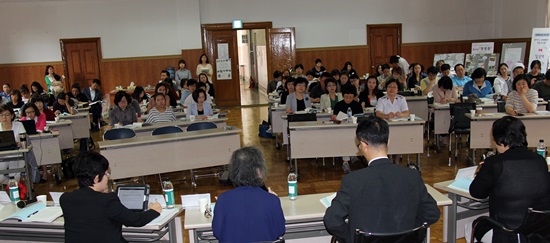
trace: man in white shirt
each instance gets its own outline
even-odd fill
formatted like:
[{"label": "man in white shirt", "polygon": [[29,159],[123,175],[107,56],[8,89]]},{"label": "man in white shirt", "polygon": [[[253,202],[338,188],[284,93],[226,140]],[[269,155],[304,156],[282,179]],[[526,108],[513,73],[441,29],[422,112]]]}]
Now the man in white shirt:
[{"label": "man in white shirt", "polygon": [[406,75],[408,75],[410,71],[409,68],[410,65],[409,64],[406,59],[403,58],[398,55],[395,55],[390,57],[390,64],[394,67],[398,66],[401,67],[405,74]]}]

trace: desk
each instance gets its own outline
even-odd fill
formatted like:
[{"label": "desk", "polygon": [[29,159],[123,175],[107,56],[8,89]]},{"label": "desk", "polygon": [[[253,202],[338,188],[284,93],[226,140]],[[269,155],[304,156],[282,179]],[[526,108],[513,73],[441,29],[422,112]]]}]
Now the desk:
[{"label": "desk", "polygon": [[194,122],[188,121],[178,120],[174,122],[163,122],[151,124],[148,124],[144,126],[140,127],[132,128],[136,134],[136,138],[137,137],[151,136],[153,130],[157,128],[168,126],[176,126],[180,127],[185,131],[188,126],[193,123],[204,122],[211,122],[215,123],[218,127],[218,128],[222,128],[226,126],[226,121],[229,119],[225,118],[217,118],[219,119],[201,120],[195,120]]},{"label": "desk", "polygon": [[9,169],[5,170],[0,170],[0,174],[11,174],[16,173],[25,172],[27,176],[26,184],[27,188],[27,198],[32,198],[33,185],[31,181],[30,175],[31,175],[30,171],[30,167],[28,163],[28,154],[33,148],[32,146],[28,146],[26,149],[21,148],[14,150],[0,151],[0,163],[4,163],[13,161],[17,161],[24,160],[24,168]]},{"label": "desk", "polygon": [[[322,194],[299,195],[295,201],[288,200],[288,197],[280,197],[281,205],[286,221],[286,231],[284,237],[286,242],[296,242],[301,240],[301,242],[329,242],[332,237],[326,230],[324,226],[323,219],[326,209],[319,200],[322,198],[330,195],[334,193],[320,193]],[[207,242],[214,239],[211,226],[212,218],[207,218],[196,209],[194,210],[186,210],[184,229],[189,231],[190,243]],[[426,185],[428,192],[436,201],[438,206],[446,206],[451,204],[451,200],[428,185]]]},{"label": "desk", "polygon": [[[177,119],[186,118],[186,113],[182,111],[177,111],[179,112],[174,112],[174,116],[175,115]],[[141,120],[145,122],[147,120],[148,114],[141,115]]]},{"label": "desk", "polygon": [[70,115],[64,115],[60,116],[60,120],[71,120],[72,122],[71,129],[72,127],[73,138],[77,139],[90,137],[90,124],[89,113],[76,113],[78,114]]},{"label": "desk", "polygon": [[55,123],[56,122],[51,123],[47,123],[48,128],[49,126],[50,131],[57,131],[59,134],[59,144],[61,149],[70,149],[74,148],[74,140],[72,124],[73,124],[71,120],[65,120]]},{"label": "desk", "polygon": [[152,136],[137,137],[125,139],[98,142],[100,149],[100,153],[108,159],[112,170],[110,178],[114,180],[126,178],[193,169],[224,165],[228,164],[231,156],[233,152],[241,147],[240,134],[241,130],[237,129],[231,130],[226,130],[223,128],[212,129],[181,133]]},{"label": "desk", "polygon": [[[338,124],[324,124],[318,121],[310,122],[290,122],[290,158],[295,160],[301,158],[329,157],[352,156],[361,154],[357,147],[356,132],[357,124],[346,123]],[[417,154],[418,165],[420,169],[420,154],[424,152],[423,142],[424,120],[418,118],[414,121],[388,121],[389,129],[389,137],[388,154]],[[295,168],[297,168],[297,161],[295,161]]]},{"label": "desk", "polygon": [[[272,132],[275,136],[275,144],[276,148],[281,148],[279,147],[278,138],[279,134],[283,133],[283,124],[282,115],[286,114],[286,106],[284,105],[280,105],[276,107],[271,103],[270,102],[269,111],[269,119],[271,123]],[[283,136],[283,140],[285,139]]]},{"label": "desk", "polygon": [[34,135],[29,135],[29,140],[33,148],[33,153],[35,157],[38,166],[45,165],[58,164],[62,162],[60,145],[59,138],[59,133],[55,131],[50,133],[42,133]]},{"label": "desk", "polygon": [[[0,222],[0,240],[31,241],[64,242],[64,218],[60,217],[51,223],[19,222],[12,220]],[[176,242],[177,237],[176,216],[182,212],[181,205],[176,205],[176,208],[169,212],[164,219],[157,224],[153,225],[148,225],[141,227],[122,227],[123,237],[129,241],[154,241],[164,237],[167,233],[169,236],[169,242]],[[17,210],[16,206],[12,204],[7,204],[0,212],[0,218],[8,216]]]}]

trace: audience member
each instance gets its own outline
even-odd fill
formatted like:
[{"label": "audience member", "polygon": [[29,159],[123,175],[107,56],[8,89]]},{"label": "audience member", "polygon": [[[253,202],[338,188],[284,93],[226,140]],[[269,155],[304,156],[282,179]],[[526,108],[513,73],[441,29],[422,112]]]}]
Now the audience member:
[{"label": "audience member", "polygon": [[176,121],[176,117],[172,110],[172,108],[166,104],[166,95],[162,93],[156,93],[152,98],[154,101],[155,106],[151,109],[145,122],[147,123],[170,122]]},{"label": "audience member", "polygon": [[206,84],[206,91],[211,97],[215,97],[215,93],[213,84],[210,82],[208,76],[205,74],[200,74],[199,77],[199,82]]},{"label": "audience member", "polygon": [[295,73],[296,74],[291,77],[296,78],[301,77],[306,78],[306,74],[305,76],[303,72],[304,70],[304,66],[301,64],[296,64],[294,68],[295,72]]},{"label": "audience member", "polygon": [[363,108],[368,107],[376,107],[379,98],[383,97],[384,95],[378,88],[377,78],[374,76],[369,76],[367,79],[367,83],[366,87],[359,95],[359,101],[361,105]]},{"label": "audience member", "polygon": [[440,68],[441,76],[441,77],[443,76],[447,76],[452,77],[450,76],[451,74],[450,65],[448,64],[442,64]]},{"label": "audience member", "polygon": [[471,76],[472,80],[467,82],[464,86],[463,92],[463,96],[468,96],[472,94],[476,95],[476,96],[481,98],[493,93],[492,87],[490,82],[486,80],[485,81],[486,73],[485,69],[481,68],[476,68],[478,69],[475,69]]},{"label": "audience member", "polygon": [[495,78],[493,86],[495,94],[504,95],[502,96],[506,97],[510,91],[508,89],[508,82],[512,82],[513,79],[508,74],[508,65],[505,63],[501,63],[499,66],[497,73],[497,77]]},{"label": "audience member", "polygon": [[71,107],[70,103],[70,99],[66,94],[62,92],[58,96],[55,102],[54,103],[52,108],[55,115],[58,116],[61,114],[74,114],[74,110]]},{"label": "audience member", "polygon": [[420,84],[420,88],[422,91],[422,95],[427,95],[433,88],[437,83],[439,80],[437,67],[433,66],[430,66],[427,70],[427,77],[421,80]]},{"label": "audience member", "polygon": [[132,100],[129,94],[121,90],[116,93],[114,99],[114,103],[115,105],[109,112],[110,125],[113,126],[117,124],[122,126],[126,125],[131,124],[138,121],[137,114],[133,106],[129,105],[129,101]]},{"label": "audience member", "polygon": [[353,66],[351,62],[350,61],[346,61],[344,65],[344,66],[341,71],[342,73],[344,72],[348,74],[350,76],[355,75],[353,74],[358,75],[358,74],[354,68],[353,70]]},{"label": "audience member", "polygon": [[378,76],[378,80],[379,88],[380,90],[384,90],[386,86],[386,81],[391,77],[391,73],[390,66],[387,64],[383,64],[382,67],[382,75]]},{"label": "audience member", "polygon": [[275,70],[273,74],[273,78],[272,80],[268,82],[267,93],[271,93],[276,90],[281,84],[282,77],[282,73],[278,70]]},{"label": "audience member", "polygon": [[453,85],[455,87],[461,90],[462,90],[466,82],[473,80],[470,77],[466,76],[465,68],[464,68],[463,64],[456,64],[454,68],[456,75],[452,77]]},{"label": "audience member", "polygon": [[186,113],[187,118],[190,118],[190,116],[194,116],[199,120],[205,120],[209,117],[207,116],[212,116],[213,114],[212,108],[210,103],[205,102],[205,100],[207,96],[206,91],[202,89],[197,89],[192,93],[192,97],[194,101],[194,102],[188,106],[187,115]]},{"label": "audience member", "polygon": [[524,113],[532,113],[536,111],[538,100],[538,92],[534,89],[529,89],[529,79],[528,75],[521,74],[515,77],[513,83],[513,91],[509,93],[506,102],[506,113],[510,115],[516,115]]},{"label": "audience member", "polygon": [[[328,108],[334,109],[335,105],[340,101],[343,100],[342,94],[336,92],[337,86],[337,81],[331,78],[327,78],[325,81],[326,84],[327,94],[323,94],[320,99],[320,106],[321,110],[325,111]],[[343,76],[347,78],[346,74]],[[346,87],[348,86],[343,86]]]},{"label": "audience member", "polygon": [[213,74],[213,70],[212,66],[209,62],[209,60],[206,54],[202,54],[199,59],[199,63],[197,66],[196,70],[196,74],[199,78],[199,82],[200,80],[200,74],[206,74],[209,80],[211,79]]},{"label": "audience member", "polygon": [[326,82],[325,84],[326,79],[331,77],[331,75],[329,73],[325,72],[324,71],[319,79],[318,85],[317,85],[311,89],[309,96],[311,97],[311,102],[318,103],[316,102],[320,102],[320,99],[321,95],[326,94]]},{"label": "audience member", "polygon": [[6,104],[9,109],[20,109],[24,105],[21,94],[19,90],[11,90],[10,97],[11,97],[11,101],[10,102]]},{"label": "audience member", "polygon": [[408,75],[409,73],[409,69],[408,69],[410,65],[409,64],[405,58],[401,57],[398,55],[393,55],[395,56],[391,56],[389,60],[390,65],[393,65],[393,69],[394,68],[398,66],[402,69],[405,75]]},{"label": "audience member", "polygon": [[285,82],[285,88],[280,97],[280,103],[282,104],[286,104],[286,100],[289,94],[291,94],[295,92],[294,80],[296,80],[293,78],[289,78],[289,80]]},{"label": "audience member", "polygon": [[421,85],[421,80],[425,78],[426,78],[426,74],[424,74],[424,67],[419,63],[414,63],[410,66],[412,66],[412,72],[410,76],[408,77],[407,82],[407,87],[412,88],[410,89],[415,88],[415,90],[419,90]]},{"label": "audience member", "polygon": [[44,129],[46,125],[46,115],[40,112],[39,110],[35,104],[31,102],[27,102],[23,107],[21,111],[21,121],[28,120],[32,120],[35,122],[36,130],[39,131],[44,131]]},{"label": "audience member", "polygon": [[54,121],[55,119],[55,114],[52,110],[48,108],[46,104],[47,104],[42,97],[38,96],[32,96],[30,102],[34,104],[38,109],[41,114],[45,114],[46,120],[47,121]]},{"label": "audience member", "polygon": [[405,97],[397,94],[399,89],[399,82],[396,80],[389,80],[386,85],[387,94],[379,99],[376,108],[376,116],[387,119],[397,117],[397,118],[408,117],[409,115],[409,111]]},{"label": "audience member", "polygon": [[316,76],[320,77],[322,73],[326,71],[326,68],[323,66],[322,61],[321,59],[316,59],[315,62],[315,66],[310,70],[315,73]]},{"label": "audience member", "polygon": [[307,80],[303,78],[297,78],[294,83],[295,89],[295,93],[287,95],[286,104],[286,113],[293,113],[299,111],[303,111],[307,108],[311,108],[312,99],[310,99],[309,95],[305,93],[306,86],[307,84]]},{"label": "audience member", "polygon": [[182,88],[181,95],[180,104],[183,106],[185,102],[186,99],[196,90],[197,84],[197,80],[193,79],[190,79],[186,81],[184,87]]},{"label": "audience member", "polygon": [[175,76],[176,86],[178,90],[181,90],[182,82],[182,80],[188,80],[192,78],[191,72],[187,69],[185,60],[182,59],[178,61],[178,65],[179,69],[176,71]]},{"label": "audience member", "polygon": [[433,87],[432,90],[435,104],[436,103],[446,104],[449,103],[455,103],[460,102],[457,92],[453,87],[453,82],[451,78],[447,76],[443,76],[438,80],[438,85]]},{"label": "audience member", "polygon": [[535,83],[540,81],[544,81],[545,77],[546,76],[542,73],[541,72],[541,68],[542,66],[540,61],[538,60],[533,60],[530,65],[530,71],[527,75],[527,77],[529,80],[529,87],[532,87]]},{"label": "audience member", "polygon": [[93,124],[93,128],[94,130],[99,127],[97,126],[99,125],[104,126],[108,124],[101,120],[102,106],[103,95],[101,91],[99,89],[101,85],[101,81],[98,79],[93,79],[92,82],[91,86],[88,88],[83,89],[82,92],[87,98],[89,102],[94,103],[94,104],[90,106],[90,113],[92,113]]},{"label": "audience member", "polygon": [[[4,83],[3,86],[3,90],[0,94],[2,97],[9,102],[10,100],[11,102],[10,91],[11,93],[11,88],[9,83]],[[2,102],[3,104],[7,103],[6,101],[5,103],[3,98],[3,100]]]}]

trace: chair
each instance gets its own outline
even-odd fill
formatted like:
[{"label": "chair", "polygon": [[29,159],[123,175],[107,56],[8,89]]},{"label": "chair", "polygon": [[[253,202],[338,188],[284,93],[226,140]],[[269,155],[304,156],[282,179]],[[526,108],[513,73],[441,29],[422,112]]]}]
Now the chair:
[{"label": "chair", "polygon": [[[189,125],[186,130],[187,132],[194,131],[212,129],[218,128],[216,124],[212,122],[197,122]],[[196,170],[190,169],[191,175],[193,188],[197,186],[196,179],[201,177],[214,176],[218,177],[220,174],[220,172],[212,173],[208,174],[196,175],[194,174]]]},{"label": "chair", "polygon": [[177,126],[165,126],[167,127],[162,127],[154,129],[152,133],[153,136],[158,135],[168,134],[175,133],[179,133],[183,132],[183,129]]},{"label": "chair", "polygon": [[519,240],[522,238],[526,238],[528,242],[550,242],[550,211],[539,211],[532,208],[528,208],[527,213],[521,225],[516,229],[510,229],[501,223],[494,219],[488,216],[482,216],[476,219],[472,224],[472,230],[471,243],[475,242],[476,229],[479,231],[477,227],[481,222],[485,222],[490,224],[494,228],[500,228],[500,230],[511,233],[516,234],[518,238],[518,242],[524,242]]},{"label": "chair", "polygon": [[505,101],[497,101],[497,112],[506,112],[506,111],[505,107],[506,103]]},{"label": "chair", "polygon": [[[302,114],[291,114],[287,115],[287,137],[288,139],[287,154],[289,162],[291,158],[291,153],[290,148],[291,144],[290,139],[290,122],[309,121],[317,121],[317,117],[316,113],[306,113]],[[298,175],[297,164],[297,159],[295,159],[295,162],[294,167],[297,175]]]},{"label": "chair", "polygon": [[[465,114],[469,114],[471,110],[476,110],[476,103],[450,103],[450,115],[451,119],[450,123],[449,132],[450,135],[454,133],[455,137],[455,160],[458,156],[458,135],[465,134],[469,136],[470,132],[470,126],[471,122],[470,119],[465,116]],[[451,166],[451,149],[452,145],[451,141],[453,140],[449,136],[449,161],[448,166]]]},{"label": "chair", "polygon": [[358,229],[356,230],[355,237],[355,243],[390,243],[388,242],[397,243],[421,243],[425,241],[428,224],[425,222],[420,226],[416,228],[409,230],[401,232],[393,233],[374,233],[364,232]]},{"label": "chair", "polygon": [[136,134],[135,134],[134,130],[127,128],[115,128],[117,129],[112,129],[105,132],[103,136],[103,139],[104,141],[109,140],[115,140],[129,138],[135,137]]}]

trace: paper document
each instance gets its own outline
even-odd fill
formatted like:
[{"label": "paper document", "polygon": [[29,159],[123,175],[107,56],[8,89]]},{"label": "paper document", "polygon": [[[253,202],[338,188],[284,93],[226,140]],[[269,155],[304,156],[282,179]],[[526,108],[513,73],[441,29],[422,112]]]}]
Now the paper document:
[{"label": "paper document", "polygon": [[34,214],[35,214],[46,207],[46,205],[42,203],[35,203],[25,207],[6,217],[1,219],[0,221],[3,221],[8,219],[12,219],[23,220],[28,218]]},{"label": "paper document", "polygon": [[344,112],[339,112],[337,115],[336,120],[340,120],[340,121],[344,120],[348,118],[347,114],[343,113]]},{"label": "paper document", "polygon": [[61,207],[47,207],[42,209],[28,218],[21,220],[24,222],[39,222],[50,223],[52,222],[56,219],[62,216],[63,214]]},{"label": "paper document", "polygon": [[210,194],[211,193],[207,193],[203,194],[197,194],[185,195],[181,195],[182,206],[184,209],[193,208],[198,208],[199,206],[199,199],[203,198],[207,198],[209,204],[211,203]]},{"label": "paper document", "polygon": [[156,218],[147,224],[147,225],[151,226],[152,225],[161,225],[162,223],[166,223],[167,219],[174,215],[174,214],[178,212],[178,209],[174,209],[176,208],[172,209],[163,209],[160,215]]},{"label": "paper document", "polygon": [[11,201],[11,200],[6,191],[0,191],[0,203],[10,203]]},{"label": "paper document", "polygon": [[469,193],[469,188],[472,182],[473,182],[473,178],[470,178],[464,177],[456,180],[451,184],[450,183],[449,188],[451,188]]},{"label": "paper document", "polygon": [[320,201],[326,208],[330,207],[331,205],[332,200],[335,198],[337,193],[334,193],[326,197],[321,198]]},{"label": "paper document", "polygon": [[52,198],[53,202],[54,200],[54,205],[58,206],[60,205],[59,201],[60,197],[63,193],[64,192],[50,192],[50,194]]},{"label": "paper document", "polygon": [[163,195],[159,194],[150,194],[149,197],[149,203],[153,203],[157,202],[161,205],[163,209],[166,208],[166,204],[165,197]]}]

